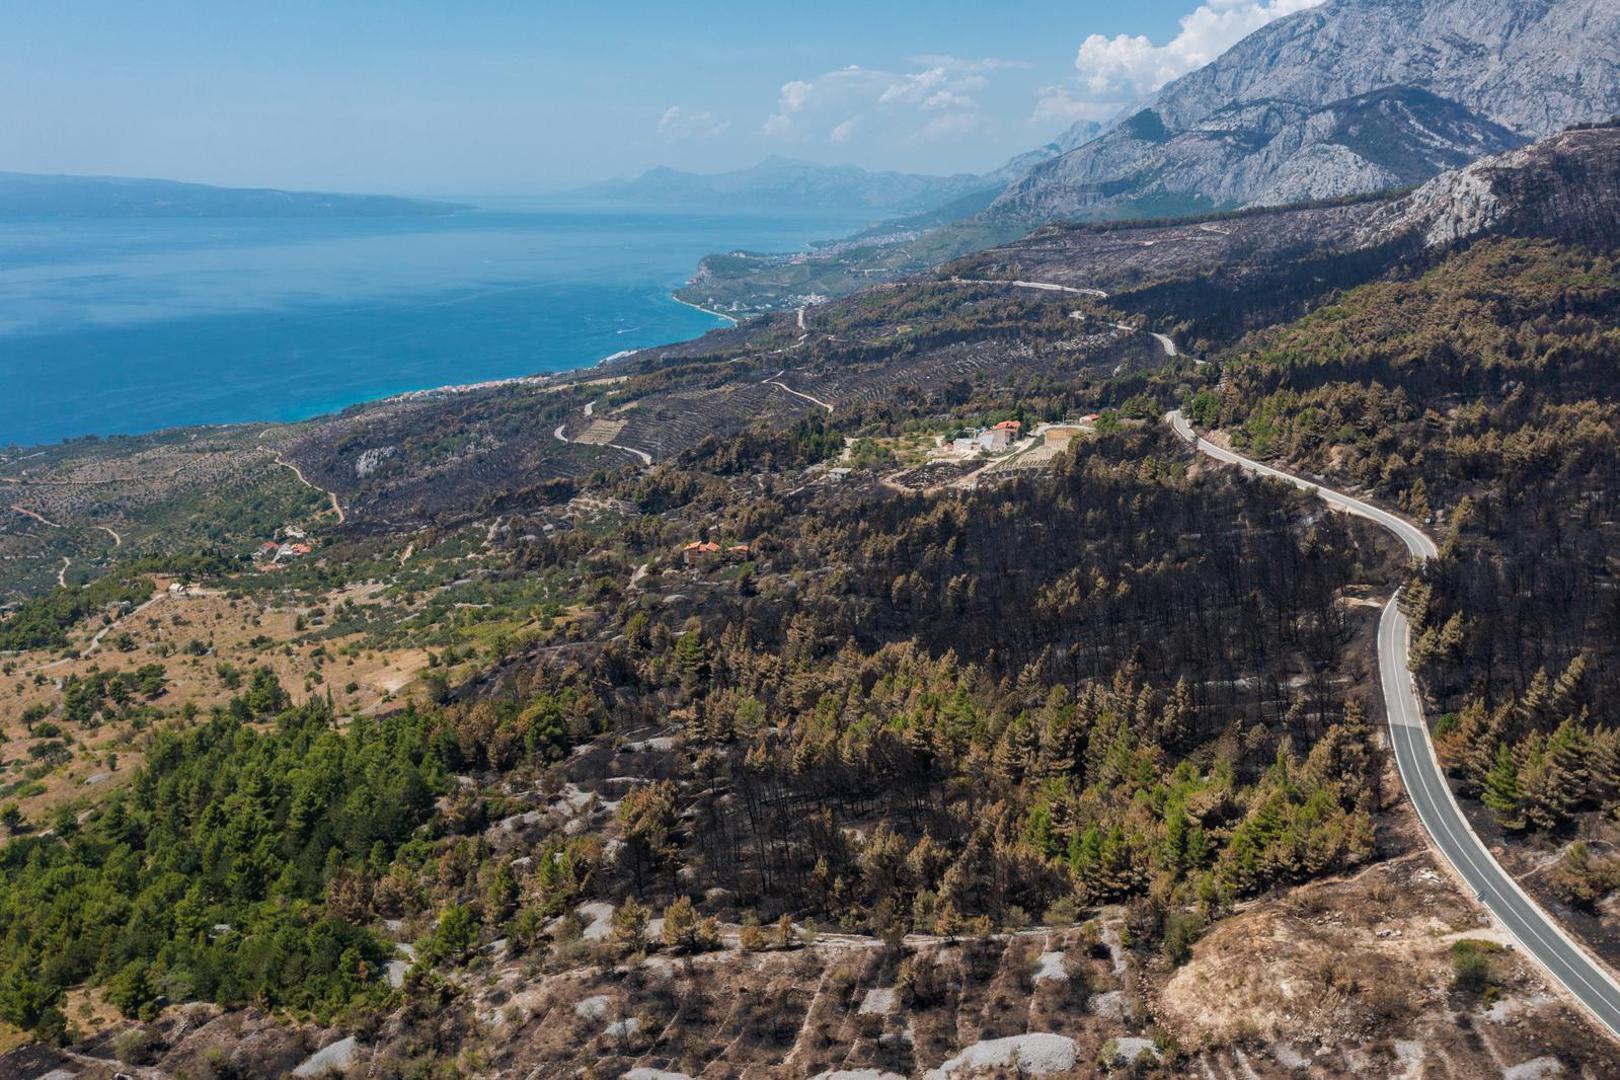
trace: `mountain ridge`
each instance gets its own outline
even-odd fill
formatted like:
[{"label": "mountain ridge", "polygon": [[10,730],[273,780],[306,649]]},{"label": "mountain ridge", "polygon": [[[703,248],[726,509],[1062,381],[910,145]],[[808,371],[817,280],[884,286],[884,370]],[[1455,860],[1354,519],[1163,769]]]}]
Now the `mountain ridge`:
[{"label": "mountain ridge", "polygon": [[250,216],[254,217],[431,216],[452,213],[464,207],[450,202],[396,196],[293,191],[271,188],[239,188],[163,179],[14,172],[0,172],[0,216],[33,217],[97,217],[122,218]]},{"label": "mountain ridge", "polygon": [[[1000,195],[988,213],[1032,221],[1046,218],[1128,214],[1144,200],[1202,200],[1211,208],[1269,204],[1358,193],[1420,182],[1443,170],[1620,110],[1620,8],[1603,0],[1539,0],[1530,4],[1492,0],[1331,0],[1323,5],[1283,17],[1250,34],[1214,61],[1167,84],[1115,128],[1039,165]],[[1383,128],[1377,146],[1358,145],[1350,134],[1370,124]]]},{"label": "mountain ridge", "polygon": [[1426,246],[1433,247],[1465,241],[1481,234],[1502,233],[1575,242],[1600,242],[1620,231],[1620,126],[1609,124],[1569,130],[1519,149],[1482,159],[1439,176],[1401,198],[1379,208],[1357,233],[1363,244],[1376,244],[1404,234],[1421,234]]},{"label": "mountain ridge", "polygon": [[763,207],[779,208],[782,200],[791,200],[802,208],[860,210],[899,214],[922,213],[980,191],[994,191],[1006,183],[994,172],[982,176],[966,173],[939,176],[893,171],[871,171],[855,165],[826,165],[775,155],[746,168],[716,173],[697,173],[659,165],[636,176],[577,189],[571,194],[581,197],[697,205],[721,202],[729,206],[756,202]]}]

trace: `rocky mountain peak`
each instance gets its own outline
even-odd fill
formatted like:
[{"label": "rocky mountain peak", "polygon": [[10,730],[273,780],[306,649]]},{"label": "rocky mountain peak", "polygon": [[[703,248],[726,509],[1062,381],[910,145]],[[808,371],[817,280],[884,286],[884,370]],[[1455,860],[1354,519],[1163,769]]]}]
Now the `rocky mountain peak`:
[{"label": "rocky mountain peak", "polygon": [[1078,146],[1076,132],[1058,141],[1069,149],[1008,187],[990,212],[1021,219],[1184,213],[1347,195],[1412,185],[1468,161],[1620,112],[1620,5],[1613,0],[1333,0],[1257,30],[1210,64],[1167,85],[1111,131]]}]

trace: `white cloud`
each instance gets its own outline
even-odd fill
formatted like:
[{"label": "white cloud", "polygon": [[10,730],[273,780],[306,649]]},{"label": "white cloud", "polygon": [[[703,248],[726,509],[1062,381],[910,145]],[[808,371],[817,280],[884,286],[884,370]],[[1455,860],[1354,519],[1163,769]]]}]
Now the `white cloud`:
[{"label": "white cloud", "polygon": [[1209,0],[1180,20],[1180,32],[1165,45],[1155,45],[1147,36],[1119,34],[1111,39],[1095,33],[1082,42],[1075,61],[1081,87],[1092,98],[1134,99],[1154,91],[1176,77],[1207,64],[1244,37],[1273,20],[1316,5],[1320,0]]},{"label": "white cloud", "polygon": [[919,104],[928,108],[951,107],[972,107],[974,101],[961,91],[978,91],[988,86],[988,80],[981,75],[973,74],[955,77],[945,67],[934,67],[915,74],[899,75],[883,89],[879,99],[880,103]]},{"label": "white cloud", "polygon": [[1117,101],[1100,101],[1078,95],[1075,88],[1060,85],[1042,88],[1038,93],[1036,104],[1028,122],[1049,127],[1068,126],[1082,122],[1107,120],[1120,110],[1124,103]]},{"label": "white cloud", "polygon": [[966,61],[937,56],[938,62],[915,72],[894,72],[851,66],[824,73],[812,80],[792,80],[781,87],[775,112],[762,124],[763,135],[783,140],[846,142],[856,137],[898,139],[933,138],[942,133],[966,131],[979,121],[979,104],[973,95],[991,85],[983,72],[997,69],[1002,61]]},{"label": "white cloud", "polygon": [[976,104],[971,97],[945,90],[941,90],[929,96],[923,103],[924,107],[930,109],[972,109]]},{"label": "white cloud", "polygon": [[721,134],[729,128],[729,122],[709,111],[688,110],[678,106],[670,106],[662,115],[657,125],[657,136],[667,142],[678,142],[713,138]]},{"label": "white cloud", "polygon": [[787,113],[795,112],[802,108],[813,90],[813,84],[803,81],[796,80],[786,83],[782,88],[780,98],[780,111]]},{"label": "white cloud", "polygon": [[975,59],[966,59],[944,54],[925,54],[909,58],[912,62],[927,67],[940,67],[951,71],[970,72],[979,72],[1030,69],[1033,65],[1026,61],[990,57]]},{"label": "white cloud", "polygon": [[800,80],[792,80],[782,85],[779,94],[777,112],[767,119],[761,129],[765,136],[785,136],[793,130],[793,117],[806,107],[815,88],[812,83]]},{"label": "white cloud", "polygon": [[983,118],[976,112],[949,112],[937,116],[927,122],[915,136],[917,140],[926,141],[951,136],[961,136],[980,130]]}]

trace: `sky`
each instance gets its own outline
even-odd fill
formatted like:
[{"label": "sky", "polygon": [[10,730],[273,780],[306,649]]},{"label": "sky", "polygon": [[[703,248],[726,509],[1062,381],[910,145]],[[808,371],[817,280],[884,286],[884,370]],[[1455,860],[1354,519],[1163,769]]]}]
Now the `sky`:
[{"label": "sky", "polygon": [[0,171],[160,177],[232,185],[436,195],[542,193],[663,165],[709,173],[744,167],[771,155],[918,173],[984,172],[1052,139],[1075,122],[1104,121],[1176,76],[1204,64],[1254,28],[1315,0],[1086,0],[965,3],[952,0],[814,0],[731,2],[412,0],[206,0],[0,0]]}]

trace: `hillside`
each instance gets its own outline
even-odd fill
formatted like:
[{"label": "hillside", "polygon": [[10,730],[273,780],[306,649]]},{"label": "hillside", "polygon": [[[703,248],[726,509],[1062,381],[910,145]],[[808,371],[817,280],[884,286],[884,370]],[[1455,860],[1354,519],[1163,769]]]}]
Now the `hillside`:
[{"label": "hillside", "polygon": [[704,256],[691,280],[677,292],[678,298],[710,308],[745,315],[795,308],[810,299],[844,295],[874,282],[918,273],[967,251],[1014,239],[1025,230],[1015,223],[988,220],[982,215],[1009,183],[1061,152],[1057,142],[1014,157],[998,169],[976,177],[950,178],[933,184],[933,195],[909,209],[893,207],[861,232],[816,245],[814,251],[786,253],[734,251]]},{"label": "hillside", "polygon": [[[1425,847],[1383,739],[1373,640],[1383,598],[1404,582],[1436,735],[1478,822],[1551,909],[1610,961],[1620,957],[1612,589],[1615,458],[1615,129],[1592,129],[1516,150],[1408,196],[1133,225],[1056,225],[926,276],[547,380],[401,398],[294,425],[185,431],[26,450],[0,464],[11,514],[0,538],[3,744],[0,1009],[1,1070],[271,1076],[332,1066],[353,1075],[835,1076],[840,1068],[913,1076],[1022,1059],[1026,1072],[1085,1075],[1104,1069],[1266,1077],[1420,1071],[1606,1074],[1620,1068],[1613,1046],[1493,929]],[[1205,464],[1159,421],[1175,405],[1248,450],[1332,476],[1435,527],[1443,552],[1418,578],[1384,534],[1292,490]]]},{"label": "hillside", "polygon": [[1620,226],[1620,155],[1615,125],[1566,132],[1518,151],[1483,159],[1458,170],[1441,175],[1404,198],[1384,206],[1357,231],[1363,243],[1377,243],[1398,235],[1421,232],[1427,246],[1442,246],[1485,234],[1544,237],[1579,243],[1605,244]]}]

